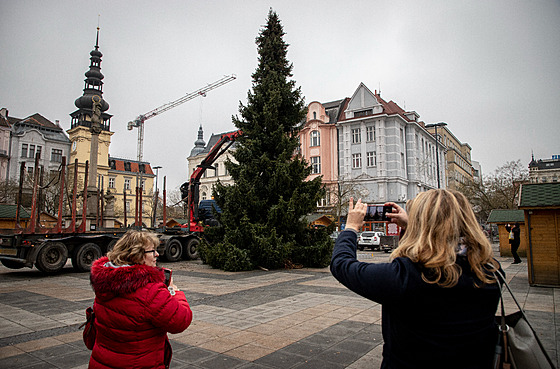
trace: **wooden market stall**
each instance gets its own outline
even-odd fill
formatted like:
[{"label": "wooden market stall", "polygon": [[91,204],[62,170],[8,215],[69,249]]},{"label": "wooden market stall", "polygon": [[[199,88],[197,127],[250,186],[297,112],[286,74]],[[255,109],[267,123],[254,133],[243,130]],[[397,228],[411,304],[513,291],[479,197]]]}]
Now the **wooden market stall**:
[{"label": "wooden market stall", "polygon": [[524,211],[525,223],[529,231],[526,234],[529,281],[530,285],[560,286],[560,181],[551,183],[539,183],[523,184],[520,191],[519,208]]},{"label": "wooden market stall", "polygon": [[520,246],[517,253],[522,257],[527,257],[527,252],[526,231],[524,214],[523,210],[500,209],[496,209],[491,211],[487,220],[487,223],[491,223],[496,224],[498,228],[499,246],[500,256],[505,257],[512,257],[509,241],[509,233],[506,229],[506,225],[508,224],[512,225],[519,222],[520,228]]}]

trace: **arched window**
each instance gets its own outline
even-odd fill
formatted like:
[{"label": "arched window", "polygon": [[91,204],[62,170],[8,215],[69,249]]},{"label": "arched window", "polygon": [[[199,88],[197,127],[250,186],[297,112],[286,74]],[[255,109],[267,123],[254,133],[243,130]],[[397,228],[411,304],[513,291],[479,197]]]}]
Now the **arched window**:
[{"label": "arched window", "polygon": [[318,131],[312,131],[310,137],[310,146],[320,146],[320,132]]},{"label": "arched window", "polygon": [[317,119],[317,117],[315,116],[317,116],[316,112],[313,112],[313,119]]}]

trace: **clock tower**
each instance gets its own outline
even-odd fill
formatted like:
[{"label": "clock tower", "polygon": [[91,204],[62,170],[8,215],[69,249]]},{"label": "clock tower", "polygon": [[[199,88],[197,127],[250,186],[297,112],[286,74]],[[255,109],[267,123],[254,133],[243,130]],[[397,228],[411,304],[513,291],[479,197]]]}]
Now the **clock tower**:
[{"label": "clock tower", "polygon": [[[69,167],[69,174],[73,174],[74,170],[78,170],[78,191],[83,187],[85,176],[85,163],[89,161],[87,184],[89,201],[87,207],[87,217],[97,215],[97,188],[99,187],[102,195],[103,184],[101,182],[107,175],[109,168],[109,149],[112,133],[110,129],[110,120],[112,116],[106,112],[109,108],[109,104],[103,99],[103,75],[101,71],[101,59],[103,55],[99,50],[99,28],[97,28],[96,44],[90,54],[90,64],[89,69],[85,74],[86,78],[84,84],[83,95],[75,100],[75,105],[78,109],[71,114],[71,128],[67,131],[71,144]],[[70,180],[74,175],[69,175]],[[76,168],[76,158],[78,163]]]}]

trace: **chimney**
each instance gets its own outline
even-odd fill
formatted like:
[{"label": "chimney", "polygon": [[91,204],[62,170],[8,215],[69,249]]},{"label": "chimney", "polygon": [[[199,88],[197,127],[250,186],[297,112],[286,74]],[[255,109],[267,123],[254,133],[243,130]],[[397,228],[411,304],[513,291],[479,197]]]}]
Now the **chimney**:
[{"label": "chimney", "polygon": [[8,113],[9,113],[7,109],[5,108],[1,108],[0,111],[0,116],[1,116],[7,119],[8,117]]},{"label": "chimney", "polygon": [[59,127],[60,127],[59,120],[57,120],[59,119],[55,120],[55,124]]}]

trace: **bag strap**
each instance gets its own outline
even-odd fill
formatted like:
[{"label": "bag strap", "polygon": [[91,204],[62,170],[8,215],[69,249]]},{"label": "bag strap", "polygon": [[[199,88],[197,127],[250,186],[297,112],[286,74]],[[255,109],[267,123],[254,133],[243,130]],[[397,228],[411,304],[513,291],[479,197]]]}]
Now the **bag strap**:
[{"label": "bag strap", "polygon": [[[507,284],[507,283],[499,271],[493,273],[496,279],[498,286],[500,290],[500,303],[501,309],[500,324],[499,328],[501,339],[501,345],[499,344],[497,345],[502,347],[501,348],[504,355],[503,362],[505,363],[509,363],[509,359],[508,342],[507,333],[510,327],[506,324],[505,317],[505,311],[503,299],[503,292],[502,283]],[[495,358],[497,363],[498,358]],[[511,292],[508,286],[508,290]]]},{"label": "bag strap", "polygon": [[502,274],[498,271],[493,273],[497,280],[500,290],[501,317],[500,328],[504,341],[505,362],[508,362],[507,337],[507,332],[509,329],[505,321],[505,311],[503,303],[503,293],[502,284],[506,286],[507,289],[512,297],[523,317],[525,321],[533,333],[538,344],[541,348],[544,355],[546,359],[553,369],[557,366],[552,361],[537,335],[536,331],[535,331],[521,306],[515,297],[511,289]]}]

